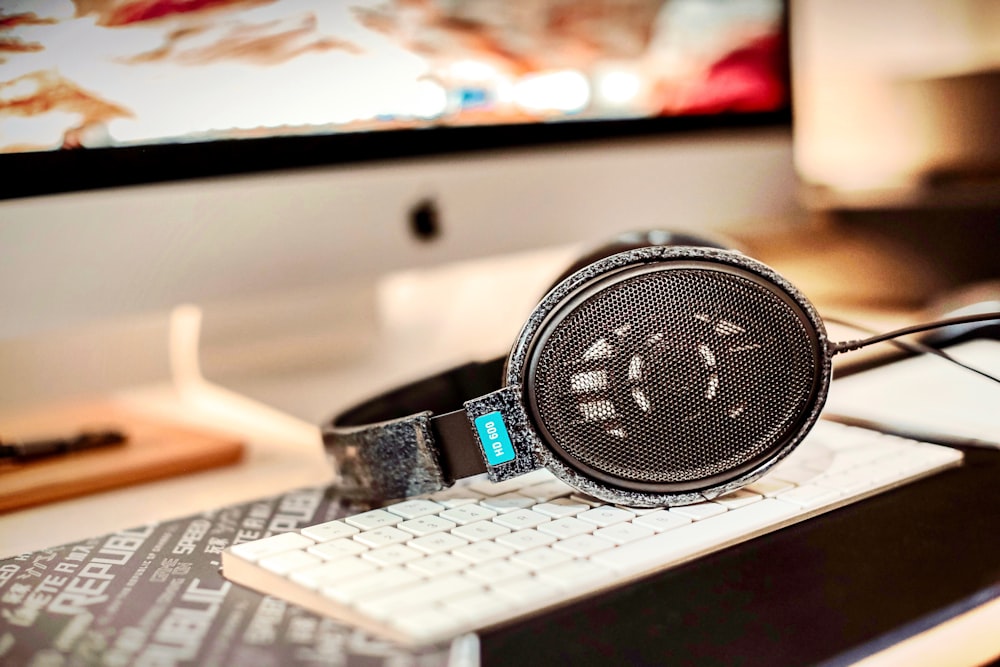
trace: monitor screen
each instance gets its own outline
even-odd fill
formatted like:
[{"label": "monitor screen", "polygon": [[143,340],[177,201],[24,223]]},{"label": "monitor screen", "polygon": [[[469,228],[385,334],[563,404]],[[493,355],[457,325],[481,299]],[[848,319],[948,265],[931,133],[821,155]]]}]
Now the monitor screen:
[{"label": "monitor screen", "polygon": [[[378,0],[5,0],[0,9],[0,343],[159,316],[180,304],[195,303],[203,310],[202,349],[239,350],[238,336],[258,358],[262,339],[279,340],[280,356],[299,348],[326,356],[283,341],[326,341],[362,318],[354,304],[391,273],[578,244],[596,244],[619,232],[658,226],[682,231],[725,231],[726,226],[789,219],[796,215],[786,66],[786,6],[778,0]],[[502,292],[504,275],[489,284]]]},{"label": "monitor screen", "polygon": [[239,172],[707,127],[787,122],[788,100],[784,3],[780,0],[536,0],[512,3],[493,0],[47,0],[3,3],[0,20],[0,153],[16,154],[1,194],[8,197]]}]

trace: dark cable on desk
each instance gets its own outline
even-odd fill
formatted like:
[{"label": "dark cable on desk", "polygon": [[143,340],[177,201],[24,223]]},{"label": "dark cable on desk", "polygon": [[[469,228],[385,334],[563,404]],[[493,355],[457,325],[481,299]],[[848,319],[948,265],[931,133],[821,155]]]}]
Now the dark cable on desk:
[{"label": "dark cable on desk", "polygon": [[[962,324],[996,320],[1000,320],[1000,312],[989,313],[956,317],[907,327],[884,333],[873,335],[869,338],[833,343],[830,348],[832,354],[851,351],[880,342],[888,342],[909,351],[934,355],[995,382],[1000,383],[1000,379],[987,372],[964,363],[943,351],[915,341],[896,340],[896,338],[933,329]],[[869,328],[843,319],[832,317],[824,317],[825,321],[850,327],[866,333],[875,333]]]}]

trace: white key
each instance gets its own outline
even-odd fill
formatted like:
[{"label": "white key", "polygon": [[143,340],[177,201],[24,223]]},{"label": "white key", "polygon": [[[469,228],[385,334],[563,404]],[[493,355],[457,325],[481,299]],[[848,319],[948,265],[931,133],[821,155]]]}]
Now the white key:
[{"label": "white key", "polygon": [[665,510],[658,510],[655,512],[637,517],[631,523],[649,528],[657,532],[661,532],[688,525],[692,520],[677,514],[673,514]]},{"label": "white key", "polygon": [[776,499],[793,504],[804,509],[814,509],[832,503],[841,497],[841,493],[835,489],[832,489],[810,484],[806,484],[784,492],[778,495]]},{"label": "white key", "polygon": [[441,532],[415,538],[409,541],[407,545],[428,554],[439,553],[452,550],[468,544],[468,541],[458,536],[448,533]]},{"label": "white key", "polygon": [[285,551],[279,554],[263,558],[259,562],[260,567],[264,569],[280,575],[284,575],[295,570],[310,566],[317,565],[323,562],[321,558],[300,550]]},{"label": "white key", "polygon": [[334,561],[292,572],[289,576],[291,580],[308,588],[315,589],[330,585],[342,580],[347,579],[371,572],[377,569],[376,565],[356,557],[351,557]]},{"label": "white key", "polygon": [[388,620],[389,624],[420,641],[430,641],[443,639],[459,633],[468,627],[468,618],[449,609],[439,608],[424,608],[393,617]]},{"label": "white key", "polygon": [[746,489],[762,495],[766,497],[773,497],[779,493],[793,487],[795,485],[768,475],[745,487]]},{"label": "white key", "polygon": [[492,541],[480,541],[455,549],[451,552],[456,556],[475,564],[482,563],[505,557],[513,553],[513,549],[496,543]]},{"label": "white key", "polygon": [[520,489],[518,493],[531,498],[538,502],[546,502],[556,498],[568,495],[573,492],[573,488],[558,479],[554,479],[550,481]]},{"label": "white key", "polygon": [[802,484],[809,483],[820,474],[815,471],[800,467],[787,465],[783,463],[775,467],[769,475],[773,478],[796,484]]},{"label": "white key", "polygon": [[359,601],[358,608],[362,611],[380,619],[388,618],[401,610],[414,607],[425,607],[434,602],[458,595],[481,590],[483,585],[474,579],[458,574],[450,574],[427,581],[395,590]]},{"label": "white key", "polygon": [[547,547],[541,547],[514,554],[509,560],[516,565],[527,569],[533,571],[567,562],[573,558],[570,555]]},{"label": "white key", "polygon": [[533,529],[526,529],[497,537],[495,541],[500,544],[510,547],[517,551],[522,551],[541,546],[547,546],[556,540],[555,537],[541,533]]},{"label": "white key", "polygon": [[740,489],[735,491],[728,493],[715,499],[714,502],[724,505],[729,509],[736,509],[764,499],[762,495],[745,489]]},{"label": "white key", "polygon": [[454,522],[459,525],[463,525],[491,518],[496,516],[496,512],[476,504],[469,504],[453,508],[446,509],[439,514],[441,517]]},{"label": "white key", "polygon": [[382,566],[397,565],[423,557],[423,553],[417,550],[402,544],[391,544],[364,553],[361,557]]},{"label": "white key", "polygon": [[363,530],[370,530],[381,527],[394,525],[403,519],[399,516],[381,509],[376,509],[352,516],[344,518],[347,523]]},{"label": "white key", "polygon": [[621,573],[637,573],[649,568],[657,567],[747,538],[753,532],[768,528],[797,514],[798,510],[790,504],[774,499],[766,499],[754,504],[694,523],[682,530],[669,531],[616,548],[612,551],[592,555],[594,562]]},{"label": "white key", "polygon": [[351,526],[340,520],[335,520],[301,529],[301,534],[317,542],[324,542],[345,537],[349,537],[359,532],[358,528]]},{"label": "white key", "polygon": [[601,539],[589,534],[584,534],[556,542],[551,546],[555,549],[566,552],[572,556],[579,558],[584,558],[603,551],[613,548],[613,543],[607,540]]},{"label": "white key", "polygon": [[556,586],[564,591],[579,592],[581,588],[590,585],[597,585],[606,583],[612,580],[612,572],[607,568],[586,560],[572,560],[538,571],[535,575],[543,582]]},{"label": "white key", "polygon": [[625,522],[594,530],[593,536],[610,541],[616,544],[624,544],[648,537],[655,534],[654,530],[650,528]]},{"label": "white key", "polygon": [[612,506],[601,506],[585,511],[575,516],[580,519],[588,522],[600,527],[604,527],[633,519],[637,515],[627,510]]},{"label": "white key", "polygon": [[494,587],[495,592],[502,597],[514,603],[516,607],[523,608],[535,604],[542,604],[559,599],[562,595],[559,589],[554,585],[532,576],[505,581]]},{"label": "white key", "polygon": [[675,507],[670,508],[668,511],[689,519],[693,521],[698,521],[719,515],[724,513],[728,510],[725,506],[709,502],[704,502],[695,504]]},{"label": "white key", "polygon": [[254,541],[235,545],[230,548],[231,553],[247,561],[255,562],[263,558],[296,549],[304,549],[314,544],[313,540],[294,532],[288,532],[271,536]]},{"label": "white key", "polygon": [[579,520],[574,517],[564,517],[537,526],[539,531],[563,539],[590,532],[595,529],[594,524]]},{"label": "white key", "polygon": [[385,507],[388,512],[395,514],[406,519],[413,519],[419,517],[437,513],[445,507],[429,500],[417,498]]},{"label": "white key", "polygon": [[489,562],[480,564],[470,568],[465,571],[465,575],[485,584],[493,586],[501,586],[506,581],[525,577],[525,570],[513,564],[507,560],[494,560]]},{"label": "white key", "polygon": [[353,539],[365,545],[373,548],[378,547],[405,542],[413,536],[409,533],[390,526],[387,526],[363,532],[355,535]]},{"label": "white key", "polygon": [[423,578],[417,573],[401,567],[390,567],[336,582],[320,589],[322,595],[345,604],[349,604],[377,593],[420,582]]},{"label": "white key", "polygon": [[583,493],[577,492],[568,497],[573,501],[583,503],[593,507],[603,506],[605,502],[601,500]]},{"label": "white key", "polygon": [[432,494],[427,498],[438,503],[447,508],[457,507],[466,504],[477,503],[483,498],[482,494],[469,489],[467,485],[455,486]]},{"label": "white key", "polygon": [[877,485],[869,469],[862,467],[855,468],[831,475],[825,476],[821,479],[816,481],[816,485],[836,490],[848,497],[875,488]]},{"label": "white key", "polygon": [[573,516],[591,508],[590,504],[584,503],[568,498],[560,498],[547,502],[536,505],[532,508],[533,510],[554,518]]},{"label": "white key", "polygon": [[519,493],[508,493],[488,498],[484,498],[481,502],[481,506],[486,507],[500,513],[509,512],[518,509],[531,507],[532,505],[537,504],[535,500]]},{"label": "white key", "polygon": [[451,533],[471,542],[475,542],[481,540],[489,540],[504,534],[511,532],[511,529],[498,523],[489,520],[485,520],[457,527]]},{"label": "white key", "polygon": [[446,553],[438,553],[407,563],[407,567],[417,573],[425,576],[432,577],[459,571],[468,566],[467,562],[453,555]]},{"label": "white key", "polygon": [[404,530],[416,536],[424,535],[449,530],[457,525],[453,522],[438,516],[430,515],[401,522],[394,527]]},{"label": "white key", "polygon": [[368,547],[361,543],[350,538],[343,538],[335,540],[321,543],[308,548],[308,552],[321,558],[328,561],[336,559],[358,554],[368,550]]},{"label": "white key", "polygon": [[513,530],[517,530],[527,528],[533,528],[551,520],[550,518],[540,513],[527,509],[519,509],[498,516],[493,519],[493,522],[507,527]]},{"label": "white key", "polygon": [[470,618],[479,623],[487,619],[498,618],[513,608],[512,602],[491,592],[483,591],[464,594],[447,599],[442,603],[442,607],[447,611],[463,617]]},{"label": "white key", "polygon": [[470,488],[488,497],[498,496],[503,494],[512,492],[529,485],[525,480],[525,476],[516,477],[500,482],[494,483],[485,478],[475,480],[469,484]]}]

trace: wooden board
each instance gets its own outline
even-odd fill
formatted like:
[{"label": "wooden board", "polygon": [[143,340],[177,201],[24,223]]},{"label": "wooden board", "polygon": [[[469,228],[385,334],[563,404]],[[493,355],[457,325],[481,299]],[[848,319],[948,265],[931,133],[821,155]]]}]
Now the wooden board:
[{"label": "wooden board", "polygon": [[126,434],[128,439],[125,444],[78,452],[22,463],[0,462],[0,513],[53,501],[235,463],[242,457],[243,443],[234,437],[150,417],[124,406],[108,402],[57,406],[0,417],[0,439],[29,439],[70,435],[85,429],[113,428]]}]

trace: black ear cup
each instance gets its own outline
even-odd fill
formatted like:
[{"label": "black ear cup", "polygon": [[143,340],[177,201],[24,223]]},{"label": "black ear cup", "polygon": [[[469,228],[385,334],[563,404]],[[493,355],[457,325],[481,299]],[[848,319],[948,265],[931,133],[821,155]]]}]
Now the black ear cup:
[{"label": "black ear cup", "polygon": [[607,500],[642,505],[691,502],[749,483],[790,451],[813,425],[828,389],[830,362],[823,325],[810,304],[796,289],[766,267],[738,253],[686,247],[642,247],[596,261],[558,285],[534,313],[507,361],[508,383],[522,386],[524,401],[550,467],[565,480]]}]

